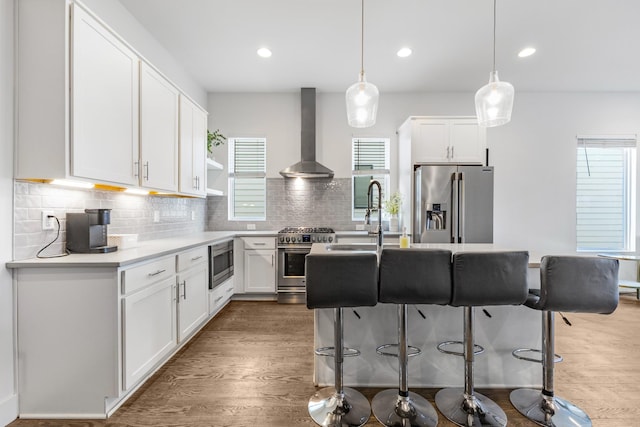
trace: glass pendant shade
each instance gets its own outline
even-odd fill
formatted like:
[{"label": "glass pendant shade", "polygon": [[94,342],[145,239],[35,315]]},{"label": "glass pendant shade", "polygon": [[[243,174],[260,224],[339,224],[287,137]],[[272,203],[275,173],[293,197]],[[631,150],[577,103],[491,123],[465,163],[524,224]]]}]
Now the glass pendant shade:
[{"label": "glass pendant shade", "polygon": [[359,128],[366,128],[374,125],[376,121],[377,110],[378,106],[379,91],[375,85],[366,81],[365,74],[361,72],[359,81],[350,86],[346,92],[346,104],[348,120],[348,124],[352,127]]},{"label": "glass pendant shade", "polygon": [[493,127],[507,124],[511,119],[514,97],[514,88],[509,82],[500,82],[497,71],[491,71],[490,76],[489,83],[481,88],[476,93],[475,98],[476,112],[479,125],[485,127]]}]

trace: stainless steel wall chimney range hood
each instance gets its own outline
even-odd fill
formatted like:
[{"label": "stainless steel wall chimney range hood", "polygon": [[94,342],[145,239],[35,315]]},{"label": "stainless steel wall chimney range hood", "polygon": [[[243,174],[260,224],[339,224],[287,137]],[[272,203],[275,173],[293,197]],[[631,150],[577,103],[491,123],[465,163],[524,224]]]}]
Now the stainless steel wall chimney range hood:
[{"label": "stainless steel wall chimney range hood", "polygon": [[297,177],[308,178],[332,178],[334,174],[332,170],[329,169],[315,160],[316,152],[316,88],[301,88],[301,161],[290,166],[280,171],[281,175],[286,178],[293,178]]}]

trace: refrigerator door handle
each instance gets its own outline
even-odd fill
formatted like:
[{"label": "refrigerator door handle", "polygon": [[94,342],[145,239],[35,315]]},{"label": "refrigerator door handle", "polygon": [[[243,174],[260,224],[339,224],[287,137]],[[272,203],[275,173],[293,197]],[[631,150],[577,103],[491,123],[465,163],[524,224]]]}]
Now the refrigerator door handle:
[{"label": "refrigerator door handle", "polygon": [[458,209],[459,207],[458,243],[465,243],[465,238],[464,234],[465,226],[465,206],[464,202],[465,198],[465,189],[464,172],[460,172],[459,177],[459,188]]},{"label": "refrigerator door handle", "polygon": [[457,243],[458,229],[458,186],[458,172],[453,172],[451,178],[451,216],[450,220],[451,228],[451,240],[450,238],[451,243]]}]

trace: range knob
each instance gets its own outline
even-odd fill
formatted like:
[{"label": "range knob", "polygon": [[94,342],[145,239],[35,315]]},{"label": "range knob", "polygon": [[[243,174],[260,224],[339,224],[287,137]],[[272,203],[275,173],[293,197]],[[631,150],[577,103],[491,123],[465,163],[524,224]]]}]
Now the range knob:
[{"label": "range knob", "polygon": [[281,236],[279,238],[280,243],[283,243],[285,239],[283,238],[285,237]]},{"label": "range knob", "polygon": [[287,235],[286,240],[286,242],[289,243],[290,241],[290,239]]},{"label": "range knob", "polygon": [[323,242],[326,242],[327,240],[326,236],[323,236],[322,240],[323,238]]},{"label": "range knob", "polygon": [[311,242],[314,243],[316,239],[316,237],[314,236],[311,237]]},{"label": "range knob", "polygon": [[329,239],[330,244],[333,240],[333,237],[329,236],[328,241]]},{"label": "range knob", "polygon": [[297,237],[297,241],[300,242],[302,241],[301,237]]}]

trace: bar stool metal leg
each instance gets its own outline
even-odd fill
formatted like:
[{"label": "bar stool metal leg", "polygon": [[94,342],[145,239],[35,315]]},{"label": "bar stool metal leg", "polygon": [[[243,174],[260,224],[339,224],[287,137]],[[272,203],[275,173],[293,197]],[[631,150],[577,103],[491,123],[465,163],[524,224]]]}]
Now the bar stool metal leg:
[{"label": "bar stool metal leg", "polygon": [[407,318],[408,310],[407,304],[398,304],[398,333],[399,341],[398,352],[399,374],[399,390],[391,389],[380,392],[374,397],[371,404],[373,413],[379,422],[388,427],[433,427],[437,425],[437,413],[434,407],[423,397],[408,390],[408,342],[407,338],[408,322]]},{"label": "bar stool metal leg", "polygon": [[324,427],[360,427],[368,421],[371,411],[369,403],[366,397],[356,390],[343,386],[343,322],[342,318],[343,308],[334,308],[334,333],[335,355],[334,361],[335,387],[327,387],[316,392],[310,399],[308,405],[309,414],[316,423]]},{"label": "bar stool metal leg", "polygon": [[473,323],[474,319],[474,306],[464,306],[464,339],[465,381],[465,389],[455,388],[443,389],[438,392],[435,397],[436,406],[448,420],[460,426],[495,426],[504,427],[507,423],[507,418],[505,413],[494,401],[483,395],[474,391],[473,375],[474,351]]},{"label": "bar stool metal leg", "polygon": [[543,387],[542,391],[531,389],[517,389],[511,392],[510,397],[511,402],[516,409],[527,418],[540,425],[547,426],[565,426],[588,427],[592,426],[590,418],[582,409],[563,399],[554,396],[554,367],[555,363],[554,344],[554,311],[542,311],[542,325],[543,347],[542,355],[543,377]]}]

